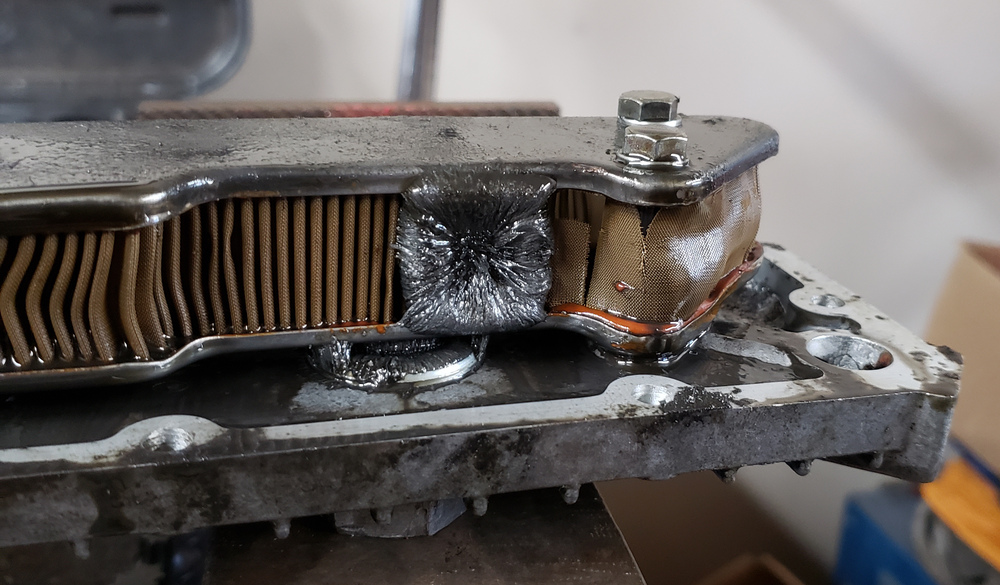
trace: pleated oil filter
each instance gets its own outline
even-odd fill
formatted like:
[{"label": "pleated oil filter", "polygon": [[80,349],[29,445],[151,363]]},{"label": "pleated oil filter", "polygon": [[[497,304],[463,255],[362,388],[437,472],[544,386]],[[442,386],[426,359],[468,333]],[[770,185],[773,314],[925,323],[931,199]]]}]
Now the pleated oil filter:
[{"label": "pleated oil filter", "polygon": [[5,369],[95,364],[119,361],[162,359],[192,339],[214,335],[236,335],[370,323],[391,323],[394,318],[394,243],[400,198],[395,194],[300,198],[237,198],[203,204],[161,224],[124,232],[76,233],[0,238],[0,323],[0,358]]}]

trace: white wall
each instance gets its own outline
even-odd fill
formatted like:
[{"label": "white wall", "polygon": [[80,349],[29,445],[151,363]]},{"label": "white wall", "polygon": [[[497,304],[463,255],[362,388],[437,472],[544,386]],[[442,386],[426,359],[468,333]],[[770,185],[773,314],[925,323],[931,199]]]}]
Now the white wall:
[{"label": "white wall", "polygon": [[[704,0],[696,2],[563,0],[444,0],[436,97],[442,100],[551,100],[560,104],[565,115],[614,115],[617,94],[628,89],[663,89],[680,94],[682,112],[739,115],[767,122],[781,133],[781,154],[761,168],[765,207],[761,239],[782,243],[913,330],[921,331],[960,238],[1000,239],[1000,112],[1000,4],[988,0],[920,1],[810,0]],[[210,97],[220,99],[391,100],[394,96],[402,35],[404,0],[255,0],[255,39],[245,66],[230,83]],[[741,482],[791,527],[821,559],[832,564],[842,493],[871,486],[878,476],[818,463],[814,475],[802,480],[783,468],[769,467],[741,471]]]}]

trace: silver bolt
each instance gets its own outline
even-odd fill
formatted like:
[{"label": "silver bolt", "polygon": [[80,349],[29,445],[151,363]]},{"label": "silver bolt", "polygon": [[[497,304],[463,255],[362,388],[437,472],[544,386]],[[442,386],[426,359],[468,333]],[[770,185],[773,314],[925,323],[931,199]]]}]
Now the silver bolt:
[{"label": "silver bolt", "polygon": [[678,107],[679,99],[676,95],[666,92],[647,90],[636,90],[621,94],[618,104],[618,116],[627,120],[649,122],[673,122],[678,121]]},{"label": "silver bolt", "polygon": [[799,460],[797,461],[793,461],[787,462],[788,466],[799,476],[804,476],[808,475],[811,470],[812,460]]},{"label": "silver bolt", "polygon": [[272,523],[276,538],[282,540],[287,538],[290,534],[290,519],[274,519]]},{"label": "silver bolt", "polygon": [[580,485],[576,484],[565,486],[561,487],[561,495],[564,502],[569,505],[573,505],[578,501],[580,493]]},{"label": "silver bolt", "polygon": [[621,154],[632,162],[640,165],[644,163],[659,163],[677,167],[685,166],[688,161],[686,153],[688,140],[686,134],[678,128],[665,125],[657,124],[655,125],[629,126],[625,129],[624,139]]},{"label": "silver bolt", "polygon": [[687,137],[679,128],[683,124],[678,112],[679,98],[672,93],[648,90],[636,90],[621,94],[618,103],[618,116],[615,143],[617,160],[630,166],[643,168],[682,167],[687,165],[686,147]]},{"label": "silver bolt", "polygon": [[78,539],[71,542],[74,553],[79,560],[87,560],[90,556],[90,551],[89,540],[85,539]]},{"label": "silver bolt", "polygon": [[714,472],[724,483],[729,484],[734,483],[736,478],[736,474],[740,468],[736,467],[737,468],[728,468],[713,470]]},{"label": "silver bolt", "polygon": [[393,511],[391,507],[383,507],[375,510],[375,515],[374,517],[377,524],[382,525],[387,525],[391,523],[392,517],[392,511]]}]

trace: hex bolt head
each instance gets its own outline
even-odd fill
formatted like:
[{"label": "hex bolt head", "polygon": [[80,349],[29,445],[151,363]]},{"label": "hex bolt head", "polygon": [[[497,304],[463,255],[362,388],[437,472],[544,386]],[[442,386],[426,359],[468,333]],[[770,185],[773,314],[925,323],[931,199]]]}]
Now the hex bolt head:
[{"label": "hex bolt head", "polygon": [[487,511],[488,507],[488,497],[475,497],[472,502],[473,512],[475,516],[480,517],[485,515]]},{"label": "hex bolt head", "polygon": [[805,476],[809,474],[813,461],[811,460],[799,460],[795,461],[786,462],[789,466],[797,475],[801,476]]},{"label": "hex bolt head", "polygon": [[374,518],[377,524],[382,525],[387,525],[391,523],[392,519],[392,513],[393,511],[391,507],[385,507],[381,508],[377,508],[375,511]]},{"label": "hex bolt head", "polygon": [[641,126],[630,126],[625,129],[624,141],[621,153],[627,157],[641,162],[660,163],[665,163],[675,166],[685,166],[688,160],[686,152],[688,139],[683,131],[675,127],[663,125],[643,125]]},{"label": "hex bolt head", "polygon": [[625,119],[648,122],[670,122],[678,119],[678,108],[679,98],[673,94],[666,92],[647,90],[637,90],[621,94],[618,104],[618,116]]},{"label": "hex bolt head", "polygon": [[274,519],[272,524],[276,538],[280,540],[286,539],[290,534],[290,519]]},{"label": "hex bolt head", "polygon": [[737,468],[731,468],[712,470],[724,483],[729,484],[734,483],[736,478],[736,474],[740,468],[736,467]]},{"label": "hex bolt head", "polygon": [[580,493],[580,485],[574,483],[573,485],[563,486],[560,490],[563,501],[568,505],[573,505],[578,501]]}]

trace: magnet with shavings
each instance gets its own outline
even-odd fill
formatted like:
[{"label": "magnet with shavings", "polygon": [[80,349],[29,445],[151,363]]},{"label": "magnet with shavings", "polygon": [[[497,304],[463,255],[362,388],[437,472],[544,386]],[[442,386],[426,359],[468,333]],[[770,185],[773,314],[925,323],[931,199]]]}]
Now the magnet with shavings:
[{"label": "magnet with shavings", "polygon": [[488,172],[472,174],[441,174],[425,176],[406,192],[401,210],[396,244],[400,261],[400,279],[407,308],[399,322],[414,332],[439,335],[461,335],[524,329],[546,319],[545,301],[553,279],[549,262],[552,252],[549,222],[544,209],[556,183],[546,177]]}]

